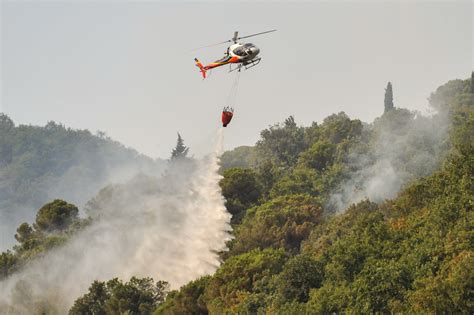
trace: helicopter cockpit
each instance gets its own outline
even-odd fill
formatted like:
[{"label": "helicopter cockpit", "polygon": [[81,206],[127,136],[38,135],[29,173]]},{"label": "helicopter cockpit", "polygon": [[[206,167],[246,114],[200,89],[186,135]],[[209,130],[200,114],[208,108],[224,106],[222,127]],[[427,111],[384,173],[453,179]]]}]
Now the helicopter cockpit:
[{"label": "helicopter cockpit", "polygon": [[236,47],[233,51],[234,54],[241,57],[245,57],[254,55],[258,54],[259,50],[254,44],[250,43],[246,43],[246,44]]},{"label": "helicopter cockpit", "polygon": [[248,54],[245,48],[243,47],[245,46],[240,46],[236,48],[233,51],[234,54],[238,56],[243,57],[247,56]]}]

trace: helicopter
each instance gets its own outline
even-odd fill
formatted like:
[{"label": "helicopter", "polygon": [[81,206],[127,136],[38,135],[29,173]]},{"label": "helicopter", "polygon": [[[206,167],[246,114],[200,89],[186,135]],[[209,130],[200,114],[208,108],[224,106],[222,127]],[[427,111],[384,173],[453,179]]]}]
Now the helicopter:
[{"label": "helicopter", "polygon": [[[233,44],[228,47],[224,57],[209,64],[204,66],[196,57],[195,59],[196,65],[200,70],[204,80],[206,77],[206,71],[211,69],[229,64],[230,66],[230,72],[237,70],[240,72],[241,68],[247,69],[251,68],[259,64],[262,58],[257,56],[261,50],[258,47],[251,43],[239,43],[238,40],[277,31],[275,29],[246,36],[238,37],[238,31],[235,31],[232,39],[222,42],[207,46],[201,47],[202,48],[233,42]],[[236,67],[232,68],[232,64],[236,64]]]}]

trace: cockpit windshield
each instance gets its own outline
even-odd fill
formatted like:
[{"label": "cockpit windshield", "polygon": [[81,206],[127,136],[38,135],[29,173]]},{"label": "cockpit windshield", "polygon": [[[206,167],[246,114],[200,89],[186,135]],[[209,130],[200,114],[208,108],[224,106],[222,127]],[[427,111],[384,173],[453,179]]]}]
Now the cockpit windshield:
[{"label": "cockpit windshield", "polygon": [[234,49],[233,52],[235,54],[242,57],[247,56],[247,53],[245,49],[244,50],[245,44],[244,46],[240,46]]}]

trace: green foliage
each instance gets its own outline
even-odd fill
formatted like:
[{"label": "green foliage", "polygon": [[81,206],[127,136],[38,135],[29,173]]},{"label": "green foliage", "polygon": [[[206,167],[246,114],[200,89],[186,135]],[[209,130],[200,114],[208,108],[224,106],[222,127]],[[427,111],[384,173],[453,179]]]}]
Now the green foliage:
[{"label": "green foliage", "polygon": [[266,295],[262,293],[241,293],[239,297],[241,302],[235,307],[235,312],[229,312],[227,313],[246,314],[266,314],[265,310],[267,306],[266,303]]},{"label": "green foliage", "polygon": [[183,314],[202,315],[208,314],[208,312],[204,295],[204,291],[211,277],[210,276],[206,276],[199,279],[192,281],[185,286],[181,287],[179,291],[172,291],[168,294],[164,303],[160,305],[154,314],[175,315]]},{"label": "green foliage", "polygon": [[221,169],[224,170],[231,168],[249,168],[255,166],[256,162],[255,148],[248,146],[240,146],[228,151],[224,152],[220,159]]},{"label": "green foliage", "polygon": [[296,194],[307,194],[316,198],[320,204],[326,204],[330,192],[335,188],[336,188],[343,178],[344,165],[336,163],[330,166],[322,172],[309,168],[299,166],[293,169],[290,174],[281,177],[275,182],[269,193],[269,198],[275,198],[282,196]]},{"label": "green foliage", "polygon": [[208,308],[211,314],[235,313],[238,306],[241,303],[252,293],[259,293],[259,287],[262,282],[266,282],[271,276],[280,273],[287,257],[283,250],[266,249],[264,250],[255,249],[244,254],[231,257],[224,262],[210,280],[205,290],[205,294]]},{"label": "green foliage", "polygon": [[17,264],[18,260],[18,259],[12,252],[8,251],[0,253],[0,280],[7,277],[8,276],[12,273],[13,273]]},{"label": "green foliage", "polygon": [[245,252],[255,248],[264,248],[268,247],[277,248],[281,248],[293,253],[298,252],[301,241],[307,237],[314,226],[322,221],[322,209],[316,200],[310,196],[301,194],[302,195],[293,195],[283,196],[256,207],[249,209],[246,214],[241,225],[237,227],[235,241],[231,243],[230,253],[232,254]]},{"label": "green foliage", "polygon": [[446,262],[439,273],[416,281],[415,286],[417,290],[410,295],[410,301],[417,312],[426,311],[434,313],[471,313],[474,309],[474,252],[471,250],[461,252],[451,260]]},{"label": "green foliage", "polygon": [[132,277],[129,282],[124,283],[116,278],[106,282],[94,281],[90,287],[88,293],[76,300],[68,314],[80,315],[91,314],[151,314],[159,304],[163,302],[168,289],[168,284],[163,281],[154,283],[152,278],[141,278]]},{"label": "green foliage", "polygon": [[[311,291],[306,311],[318,313],[343,312],[365,313],[370,312],[423,312],[427,311],[439,313],[454,311],[467,314],[472,310],[471,297],[472,281],[467,274],[471,272],[466,266],[469,262],[473,246],[474,216],[471,211],[472,183],[472,163],[466,163],[465,157],[456,154],[450,158],[444,169],[427,178],[414,183],[401,193],[397,199],[380,206],[364,202],[350,209],[342,216],[337,216],[315,229],[314,234],[304,244],[303,251],[316,257],[324,266],[324,279],[320,288]],[[457,269],[452,267],[462,261]],[[384,214],[393,218],[388,221]],[[466,126],[460,127],[465,133]]]},{"label": "green foliage", "polygon": [[375,259],[371,258],[364,263],[364,266],[351,285],[351,296],[355,298],[350,306],[351,311],[358,313],[378,312],[389,313],[391,310],[391,306],[403,302],[407,291],[411,285],[411,277],[408,267],[391,260]]},{"label": "green foliage", "polygon": [[93,135],[88,130],[74,130],[51,121],[44,127],[21,125],[16,126],[8,116],[0,113],[0,228],[11,235],[11,239],[0,239],[0,246],[10,246],[14,241],[13,236],[16,226],[23,222],[23,218],[32,216],[43,205],[54,198],[60,198],[81,205],[95,195],[99,189],[108,184],[111,176],[116,174],[116,170],[120,170],[121,175],[132,175],[139,171],[155,171],[165,164],[159,160],[155,161],[110,139],[103,134]]},{"label": "green foliage", "polygon": [[275,165],[275,163],[270,160],[266,160],[259,165],[256,171],[257,172],[258,180],[262,187],[262,192],[264,197],[267,198],[271,190],[275,184],[282,175],[281,169]]},{"label": "green foliage", "polygon": [[25,243],[30,240],[34,237],[34,233],[33,229],[29,224],[25,222],[20,225],[17,230],[17,234],[15,234],[15,238],[18,242],[22,244]]},{"label": "green foliage", "polygon": [[394,109],[393,98],[393,93],[391,81],[390,83],[389,81],[385,90],[384,105],[384,113],[386,113],[391,110]]},{"label": "green foliage", "polygon": [[320,140],[326,140],[332,143],[337,144],[342,142],[345,140],[349,140],[354,141],[358,139],[362,136],[363,128],[362,122],[359,120],[352,120],[343,112],[339,112],[341,113],[331,115],[324,119],[323,123],[321,126],[321,131]]},{"label": "green foliage", "polygon": [[430,95],[429,100],[431,106],[436,109],[440,111],[444,111],[448,110],[451,106],[460,104],[459,99],[465,93],[470,93],[470,84],[469,80],[458,80],[452,80],[441,86],[437,88],[437,90]]},{"label": "green foliage", "polygon": [[336,146],[327,140],[321,140],[316,142],[307,150],[300,155],[299,164],[303,165],[303,166],[317,170],[321,172],[325,171],[328,167],[334,163],[336,150]]},{"label": "green foliage", "polygon": [[261,140],[257,141],[256,149],[260,158],[273,160],[277,165],[290,166],[296,163],[299,153],[306,149],[307,146],[304,137],[304,129],[297,126],[293,116],[291,116],[285,120],[284,124],[278,124],[266,129],[261,132]]},{"label": "green foliage", "polygon": [[[115,279],[105,282],[93,282],[88,293],[76,301],[71,314],[149,313],[155,310],[155,314],[276,314],[387,313],[474,313],[474,244],[473,177],[474,99],[468,80],[454,80],[440,87],[430,98],[431,105],[442,113],[430,119],[404,109],[394,108],[391,84],[386,87],[386,112],[369,126],[342,113],[329,116],[319,125],[314,123],[308,128],[297,126],[293,117],[262,132],[261,139],[254,148],[242,148],[227,153],[223,167],[223,178],[220,183],[228,210],[233,214],[234,239],[229,242],[229,251],[222,254],[223,262],[214,275],[203,277],[169,293],[165,300],[166,287],[163,282],[157,290],[151,279],[132,279],[128,284]],[[379,203],[364,200],[351,206],[342,213],[333,213],[328,201],[337,188],[359,170],[351,160],[362,157],[369,166],[382,154],[391,156],[390,164],[398,171],[405,173],[411,181],[401,190],[396,198]],[[64,241],[73,224],[64,231],[55,230],[52,236],[37,225],[22,224],[18,229],[16,237],[20,244],[13,253],[7,252],[0,256],[0,269],[5,277],[19,266],[20,262]],[[449,137],[438,143],[431,143],[430,133],[437,132],[445,116],[451,119]],[[442,155],[442,164],[426,165],[429,160],[416,155],[420,146],[427,155]],[[105,188],[101,193],[101,198],[108,199],[113,192]],[[14,128],[5,118],[5,129]],[[100,200],[92,200],[96,207],[100,210]]]},{"label": "green foliage", "polygon": [[277,181],[274,184],[270,191],[269,196],[271,198],[277,198],[280,196],[299,194],[318,195],[319,192],[315,186],[318,174],[315,170],[304,168],[294,168],[291,173],[286,175],[282,177]]},{"label": "green foliage", "polygon": [[220,181],[220,185],[223,195],[226,200],[226,208],[234,217],[234,222],[239,220],[243,211],[248,208],[256,204],[261,196],[261,186],[258,181],[256,173],[250,169],[232,168],[224,171],[224,178]]},{"label": "green foliage", "polygon": [[281,273],[277,276],[278,292],[283,301],[288,301],[307,302],[309,297],[310,288],[316,288],[320,287],[323,280],[323,266],[317,261],[306,255],[297,255],[290,259],[285,265]]},{"label": "green foliage", "polygon": [[[363,138],[367,138],[362,123],[358,120],[351,120],[344,112],[327,117],[321,125],[314,123],[308,128],[298,127],[293,117],[288,118],[283,124],[277,124],[262,132],[262,138],[257,144],[251,158],[256,161],[255,171],[262,188],[262,197],[268,200],[280,196],[298,193],[306,193],[319,198],[323,204],[328,193],[336,187],[343,178],[343,172],[345,168],[346,156],[359,145]],[[238,152],[227,152],[226,160],[237,159],[237,156],[233,157]]]},{"label": "green foliage", "polygon": [[[305,314],[394,312],[421,313],[472,312],[472,283],[470,267],[474,241],[474,220],[472,199],[473,149],[471,140],[474,136],[473,100],[466,81],[452,81],[434,92],[430,99],[434,107],[445,112],[428,119],[407,110],[393,107],[393,90],[388,93],[386,112],[370,126],[364,126],[359,120],[352,120],[343,113],[330,116],[320,125],[315,123],[306,128],[296,126],[293,118],[264,131],[255,151],[256,166],[251,177],[256,177],[262,188],[259,204],[245,211],[245,217],[235,225],[235,239],[229,243],[230,252],[224,254],[225,262],[207,284],[205,290],[207,299],[202,299],[211,314]],[[323,212],[319,205],[326,205],[330,194],[357,169],[351,162],[351,158],[363,156],[368,164],[373,163],[382,154],[390,155],[392,166],[413,180],[395,199],[378,204],[365,200],[348,208],[343,214],[331,215],[330,208],[324,208],[327,219],[323,220]],[[261,277],[250,285],[242,279],[252,279],[236,261],[267,248],[284,249],[290,258],[275,275]],[[449,138],[433,137],[432,132],[440,132],[446,114],[452,121]],[[442,157],[444,164],[431,164],[434,160],[417,155],[420,151]]]},{"label": "green foliage", "polygon": [[455,126],[451,134],[451,140],[455,148],[460,154],[469,158],[472,158],[472,153],[474,149],[474,144],[472,140],[474,137],[474,112],[472,108],[474,105],[474,100],[470,105],[460,106],[453,110],[452,118]]},{"label": "green foliage", "polygon": [[39,210],[36,216],[36,225],[40,231],[49,232],[56,230],[60,230],[61,231],[67,229],[72,223],[78,219],[78,213],[79,211],[77,207],[62,200],[57,199],[52,202],[48,203],[41,208]]},{"label": "green foliage", "polygon": [[312,289],[310,292],[310,298],[306,305],[306,312],[309,314],[326,314],[345,313],[344,310],[349,314],[348,306],[353,298],[347,283],[340,282],[336,284],[334,283],[328,283],[319,289]]},{"label": "green foliage", "polygon": [[110,296],[109,288],[105,282],[101,282],[96,280],[91,285],[88,291],[88,293],[81,297],[76,300],[72,308],[70,309],[69,314],[76,314],[81,315],[92,314],[103,315],[107,314],[106,311],[106,303]]},{"label": "green foliage", "polygon": [[[241,313],[246,314],[266,314],[391,313],[471,313],[473,309],[472,262],[474,241],[473,180],[474,169],[472,139],[474,135],[474,123],[472,103],[465,81],[447,83],[433,94],[431,100],[441,110],[450,110],[447,114],[452,121],[449,139],[445,138],[446,143],[432,143],[431,133],[441,126],[443,115],[425,118],[407,110],[392,108],[366,129],[359,121],[351,120],[344,114],[330,116],[320,125],[303,128],[304,142],[301,150],[293,151],[299,159],[288,164],[281,153],[291,151],[277,136],[285,137],[288,130],[270,130],[265,140],[259,141],[268,151],[258,151],[259,165],[254,169],[263,188],[262,203],[247,210],[244,219],[235,227],[235,238],[230,244],[224,265],[217,271],[216,276],[225,267],[228,278],[212,277],[206,288],[221,298],[205,300],[211,314]],[[310,218],[300,198],[309,198],[316,205],[323,204],[329,194],[353,167],[346,158],[352,154],[364,154],[370,164],[372,156],[381,153],[372,151],[377,141],[387,141],[383,149],[388,151],[396,168],[412,176],[412,182],[400,192],[397,198],[378,204],[365,200],[348,208],[343,214],[329,216],[326,220]],[[278,273],[270,277],[262,277],[251,286],[229,288],[228,283],[244,274],[240,265],[225,263],[264,248],[283,248],[290,257]],[[434,155],[446,152],[443,165],[428,165],[415,154],[420,147]],[[397,140],[405,143],[404,152],[390,152],[390,146],[399,147]],[[297,226],[306,232],[299,238],[293,236]],[[279,129],[297,128],[293,123]],[[271,157],[270,161],[261,162],[263,156]],[[307,230],[302,227],[309,221],[311,225]],[[432,174],[436,166],[442,169]]]},{"label": "green foliage", "polygon": [[15,238],[20,244],[13,246],[14,252],[8,251],[1,253],[0,260],[0,280],[9,276],[16,271],[39,255],[40,255],[55,247],[63,245],[69,238],[72,235],[90,223],[90,219],[82,219],[78,218],[78,211],[77,207],[62,200],[57,199],[45,205],[39,209],[36,218],[36,222],[32,226],[26,222],[19,225],[16,231]]},{"label": "green foliage", "polygon": [[400,135],[405,134],[405,129],[410,127],[410,123],[413,119],[416,114],[407,109],[401,108],[396,108],[398,109],[391,110],[380,117],[376,118],[374,122],[374,131],[375,137],[379,137],[381,133],[386,130],[392,133],[396,133]]}]

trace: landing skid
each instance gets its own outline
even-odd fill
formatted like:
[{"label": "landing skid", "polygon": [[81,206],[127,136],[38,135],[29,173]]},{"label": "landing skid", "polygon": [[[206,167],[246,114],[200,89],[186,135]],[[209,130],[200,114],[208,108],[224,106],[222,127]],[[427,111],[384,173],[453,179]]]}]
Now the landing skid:
[{"label": "landing skid", "polygon": [[229,72],[232,72],[237,70],[240,72],[243,67],[246,70],[251,68],[259,64],[261,60],[261,58],[256,58],[258,59],[254,59],[250,60],[238,65],[234,68],[232,68],[232,64],[230,64],[230,68]]}]

